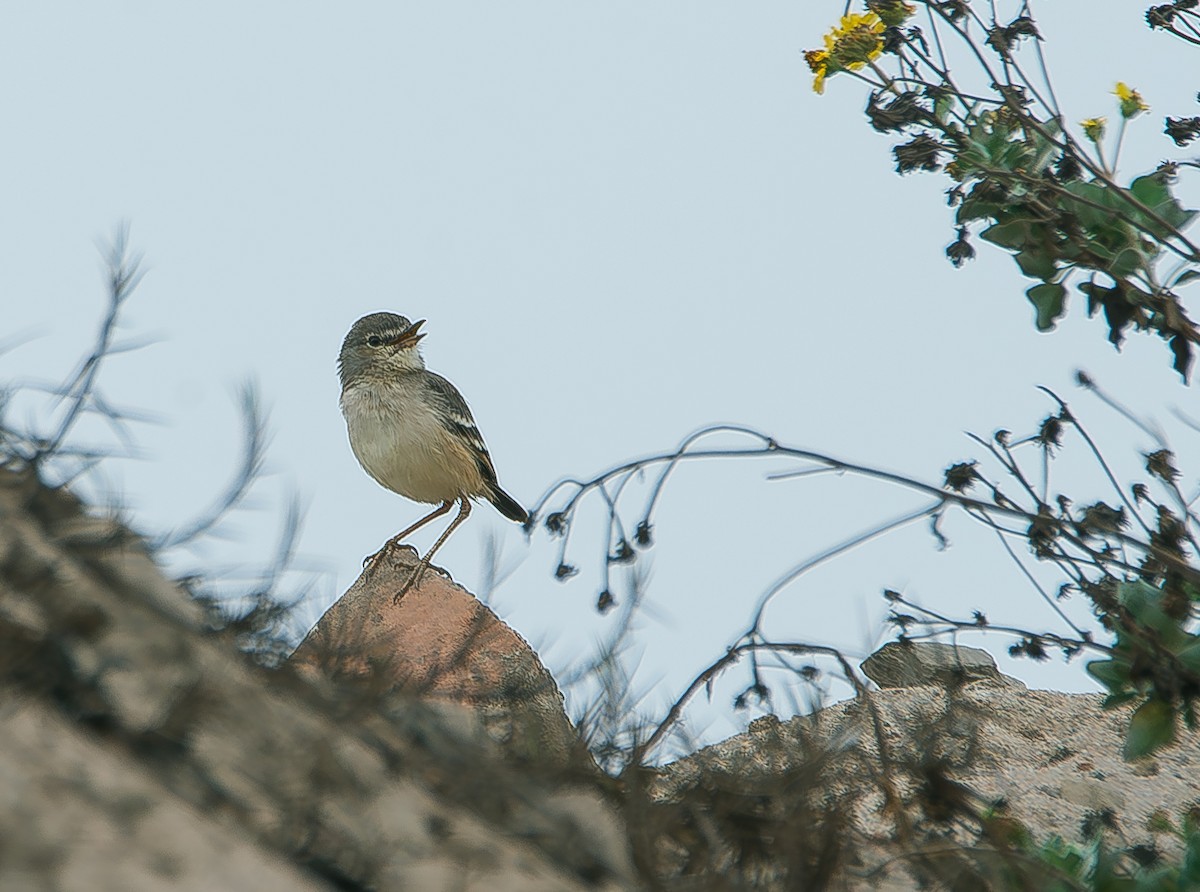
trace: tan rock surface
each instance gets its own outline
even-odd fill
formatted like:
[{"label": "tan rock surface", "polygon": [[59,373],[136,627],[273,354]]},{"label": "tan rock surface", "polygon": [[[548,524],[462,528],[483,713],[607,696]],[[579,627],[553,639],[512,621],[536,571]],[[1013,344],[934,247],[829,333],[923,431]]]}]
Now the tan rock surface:
[{"label": "tan rock surface", "polygon": [[[754,722],[749,730],[666,767],[658,793],[669,801],[702,784],[745,789],[779,789],[789,777],[819,778],[821,799],[852,811],[850,838],[857,838],[865,861],[853,874],[866,875],[872,867],[943,838],[974,842],[961,823],[943,824],[922,804],[929,791],[923,788],[924,766],[941,765],[947,778],[969,789],[965,801],[979,812],[1002,800],[1005,813],[1042,841],[1056,834],[1071,842],[1083,843],[1082,825],[1087,815],[1113,808],[1128,844],[1151,843],[1170,851],[1172,842],[1146,829],[1151,814],[1161,809],[1176,817],[1200,800],[1200,735],[1188,734],[1179,744],[1133,764],[1123,761],[1122,752],[1130,709],[1100,710],[1101,696],[1032,690],[1003,677],[956,686],[923,685],[872,692],[869,703],[854,699],[830,705],[814,714],[781,723],[769,717]],[[880,781],[888,763],[897,790],[914,820],[909,840],[897,840],[897,827],[886,812]],[[917,888],[903,873],[901,857],[892,868],[848,888],[872,888],[887,881],[896,889]],[[877,710],[887,757],[881,760],[870,709]],[[804,770],[826,758],[821,774],[804,775]]]},{"label": "tan rock surface", "polygon": [[864,674],[882,688],[904,688],[931,684],[945,686],[977,681],[1005,682],[1021,686],[1019,681],[1001,675],[992,656],[984,650],[959,644],[932,642],[893,641],[887,643],[863,661],[861,667]]}]

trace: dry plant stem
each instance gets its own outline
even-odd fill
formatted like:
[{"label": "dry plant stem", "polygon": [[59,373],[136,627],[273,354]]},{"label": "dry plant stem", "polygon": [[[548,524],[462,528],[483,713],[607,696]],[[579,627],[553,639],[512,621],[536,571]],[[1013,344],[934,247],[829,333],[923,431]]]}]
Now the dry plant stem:
[{"label": "dry plant stem", "polygon": [[[1095,382],[1088,378],[1082,385],[1111,409],[1119,414],[1153,439],[1159,448],[1173,452],[1165,434],[1157,425],[1140,418],[1133,411],[1116,400],[1099,387]],[[1200,523],[1200,518],[1191,509],[1191,505],[1174,480],[1165,480],[1164,483],[1176,504],[1177,510],[1189,521],[1185,526],[1185,533],[1196,554],[1200,556],[1200,544],[1192,528]],[[1150,532],[1143,522],[1143,528]]]},{"label": "dry plant stem", "polygon": [[140,255],[130,256],[128,250],[128,226],[120,226],[107,256],[109,295],[108,311],[99,330],[95,346],[90,356],[85,359],[70,384],[64,388],[64,398],[70,399],[71,403],[57,430],[36,453],[35,460],[47,458],[57,453],[94,393],[96,381],[102,362],[112,351],[112,340],[122,306],[138,286],[143,276],[139,268],[141,261]]},{"label": "dry plant stem", "polygon": [[[1194,45],[1200,46],[1200,36],[1190,36],[1172,27],[1168,27],[1166,30],[1183,40]],[[1189,23],[1189,29],[1195,31],[1190,25]]]},{"label": "dry plant stem", "polygon": [[842,653],[834,647],[793,643],[750,642],[733,646],[720,658],[695,677],[685,690],[672,705],[663,719],[647,739],[634,747],[630,760],[631,764],[641,765],[646,757],[663,739],[678,720],[687,704],[699,690],[707,686],[727,668],[738,662],[744,654],[752,654],[758,652],[783,652],[801,655],[821,655],[833,657],[840,663],[848,681],[855,688],[856,696],[866,695],[866,689]]},{"label": "dry plant stem", "polygon": [[[1002,54],[1001,59],[1006,74],[1005,83],[1012,83],[1011,72],[1016,72],[1020,82],[1017,86],[1024,86],[1034,97],[1052,116],[1061,120],[1061,113],[1054,98],[1052,89],[1048,89],[1052,99],[1047,100],[1034,84],[1031,78],[1024,72],[1016,58],[1015,54]],[[1039,56],[1043,72],[1043,78],[1048,88],[1050,83],[1045,75],[1046,69],[1044,59]],[[973,11],[971,11],[977,22],[986,32],[987,28]],[[998,27],[999,23],[993,17],[993,25]]]},{"label": "dry plant stem", "polygon": [[784,574],[764,592],[757,603],[751,626],[745,634],[748,636],[760,633],[766,609],[774,598],[785,588],[801,576],[820,565],[881,536],[926,517],[930,517],[938,513],[943,506],[940,501],[931,505],[901,516],[851,537],[795,566]]},{"label": "dry plant stem", "polygon": [[[919,48],[911,38],[906,38],[905,45],[936,74],[940,77],[954,95],[962,99],[999,106],[1004,104],[1004,100],[991,97],[986,97],[969,94],[960,89],[953,80],[948,70],[935,64],[929,56]],[[913,80],[925,86],[929,86],[924,80]],[[964,106],[969,112],[970,108],[964,101]],[[916,68],[910,62],[910,68]],[[964,120],[960,115],[957,120]],[[940,38],[938,44],[940,48]]]},{"label": "dry plant stem", "polygon": [[1095,381],[1080,371],[1077,375],[1080,386],[1094,395],[1103,403],[1150,437],[1162,448],[1169,448],[1164,431],[1155,423],[1141,418],[1129,408],[1118,401],[1097,385]]},{"label": "dry plant stem", "polygon": [[1076,635],[1083,636],[1083,631],[1068,616],[1038,581],[1032,573],[1019,558],[1008,542],[1006,536],[999,530],[994,530],[1003,548],[1025,577],[1028,583],[1034,587],[1043,600]]},{"label": "dry plant stem", "polygon": [[763,440],[765,445],[770,445],[773,441],[751,428],[735,425],[720,425],[701,429],[685,438],[680,444],[676,451],[675,457],[670,461],[656,483],[644,515],[644,519],[649,522],[665,484],[677,465],[691,445],[702,437],[715,433],[740,433]]},{"label": "dry plant stem", "polygon": [[243,439],[242,461],[225,491],[208,510],[182,528],[163,535],[153,541],[152,546],[156,549],[174,548],[194,542],[212,531],[233,511],[241,504],[261,475],[264,462],[268,438],[266,418],[260,407],[260,403],[256,389],[251,383],[241,389],[240,400],[244,434]]},{"label": "dry plant stem", "polygon": [[902,841],[911,839],[912,830],[902,799],[895,786],[892,775],[894,763],[886,735],[883,720],[867,689],[846,658],[836,647],[796,643],[759,641],[740,644],[732,647],[719,659],[694,678],[687,688],[672,705],[667,714],[647,739],[633,747],[629,765],[642,766],[646,756],[659,744],[678,721],[687,704],[701,688],[708,687],[721,672],[738,662],[743,654],[755,655],[760,652],[831,656],[838,662],[846,679],[854,688],[856,697],[865,704],[871,717],[872,729],[883,771],[878,779],[885,798],[884,810],[893,816]]},{"label": "dry plant stem", "polygon": [[[1163,246],[1187,260],[1195,262],[1200,260],[1200,250],[1175,227],[1169,224],[1130,193],[1116,184],[1103,163],[1096,165],[1064,128],[1061,142],[1056,138],[1009,97],[1003,94],[1003,102],[1028,126],[1052,144],[1064,151],[1069,150],[1094,177],[1113,189],[1118,196],[1170,232],[1190,250],[1184,251],[1166,241],[1160,242]],[[961,28],[939,8],[938,13],[969,47],[992,84],[998,86],[1002,83],[996,76],[966,31]],[[1073,194],[1072,198],[1080,203],[1116,216],[1139,231],[1142,227],[1123,212],[1108,208]],[[1061,115],[1050,102],[1046,101],[1014,62],[1013,68],[1041,104],[1056,117],[1061,119]],[[986,29],[983,23],[975,16],[978,24]]]},{"label": "dry plant stem", "polygon": [[984,629],[1018,637],[1035,637],[1058,647],[1071,650],[1086,649],[1102,654],[1112,655],[1114,648],[1097,643],[1087,637],[1071,639],[1052,633],[1031,633],[1027,630],[1007,626],[957,620],[915,603],[898,595],[894,602],[903,605],[923,615],[929,619],[945,625],[950,628],[943,630],[935,630],[928,633],[916,635],[905,635],[906,640],[915,641],[940,637],[950,631],[980,630]]},{"label": "dry plant stem", "polygon": [[[962,845],[952,846],[930,846],[922,847],[890,857],[862,875],[864,879],[871,879],[885,874],[896,863],[941,856],[955,856],[965,852],[986,856],[995,856],[996,850],[985,847]],[[1081,892],[1087,892],[1087,888],[1077,880],[1058,868],[1051,868],[1045,861],[1018,850],[1008,849],[1003,854],[1016,863],[1022,864],[1036,871],[1035,875],[1039,883],[1049,883],[1052,878],[1058,885],[1051,888]],[[1030,885],[1014,886],[1010,888],[1033,889]],[[1047,870],[1053,870],[1053,878],[1046,875]],[[1040,885],[1036,888],[1048,888]]]},{"label": "dry plant stem", "polygon": [[[1048,68],[1040,40],[1034,40],[1033,44],[1038,60],[1046,90],[1052,104],[1050,108],[1059,119],[1063,119],[1061,108],[1053,87],[1052,81],[1049,75]],[[1026,10],[1029,4],[1025,4]]]},{"label": "dry plant stem", "polygon": [[1060,413],[1064,420],[1071,424],[1084,440],[1116,492],[1129,511],[1137,520],[1147,534],[1151,532],[1150,527],[1144,522],[1112,472],[1095,442],[1070,411],[1065,402],[1058,395],[1048,388],[1039,385],[1039,389],[1052,398],[1060,406]]},{"label": "dry plant stem", "polygon": [[[1065,129],[1061,131],[1061,142],[1020,106],[1006,96],[1000,100],[979,100],[1006,106],[1017,115],[1024,125],[1037,132],[1061,151],[1071,153],[1094,177],[1107,185],[1125,201],[1153,219],[1189,247],[1190,251],[1184,251],[1166,241],[1159,241],[1163,246],[1185,260],[1191,262],[1200,261],[1200,251],[1176,227],[1172,226],[1113,181],[1112,174],[1101,153],[1099,164],[1094,164]],[[1071,194],[1072,201],[1114,216],[1138,230],[1144,228],[1125,212],[1110,208],[1079,195]],[[986,169],[987,173],[998,178],[1014,176],[1010,170]],[[1044,185],[1042,180],[1031,177],[1013,177],[1027,184]],[[930,124],[937,126],[943,134],[950,135],[951,131],[945,126],[935,121]],[[888,83],[892,79],[873,65],[877,73]],[[947,81],[951,91],[958,95],[963,96],[951,82]],[[1047,105],[1052,114],[1058,119],[1062,117]],[[940,73],[936,67],[931,66],[936,73]],[[1096,152],[1100,153],[1100,147],[1098,143]],[[989,76],[994,77],[989,70]]]},{"label": "dry plant stem", "polygon": [[[948,491],[897,473],[850,462],[810,450],[784,446],[765,434],[745,428],[733,428],[737,432],[751,436],[764,444],[761,448],[738,449],[732,448],[685,451],[677,450],[623,463],[587,481],[566,480],[554,485],[538,502],[534,510],[535,516],[541,512],[550,498],[563,486],[572,485],[577,488],[560,513],[569,517],[581,498],[600,485],[616,477],[659,464],[674,465],[686,459],[787,457],[822,465],[830,469],[891,483],[937,499],[940,503],[1029,522],[1037,517],[1019,506],[998,504]],[[1191,568],[1176,557],[1124,533],[1112,532],[1111,539],[1137,551],[1152,554],[1173,568],[1186,571]],[[1100,555],[1067,530],[1063,521],[1055,519],[1056,531],[1100,565],[1102,558],[1115,566],[1137,572],[1137,567]],[[706,428],[700,433],[722,431],[723,427]],[[1080,425],[1071,418],[1071,423],[1078,430]],[[692,435],[687,442],[693,441],[697,435]],[[1098,452],[1093,442],[1093,451]]]}]

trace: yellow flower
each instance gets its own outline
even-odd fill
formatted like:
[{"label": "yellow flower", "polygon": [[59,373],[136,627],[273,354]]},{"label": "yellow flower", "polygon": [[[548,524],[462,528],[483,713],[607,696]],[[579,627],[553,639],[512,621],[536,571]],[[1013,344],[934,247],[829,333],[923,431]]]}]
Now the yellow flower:
[{"label": "yellow flower", "polygon": [[822,94],[826,77],[840,71],[860,69],[880,56],[883,48],[882,34],[887,26],[873,11],[861,14],[851,13],[846,15],[823,37],[824,49],[804,51],[805,60],[815,75],[813,86],[814,92]]},{"label": "yellow flower", "polygon": [[804,56],[806,62],[815,76],[813,86],[814,93],[823,94],[824,90],[824,82],[828,72],[829,51],[822,49],[805,51]]},{"label": "yellow flower", "polygon": [[825,38],[826,45],[837,68],[855,70],[876,59],[881,55],[883,42],[880,36],[886,27],[881,19],[875,13],[868,12],[862,14],[852,13],[846,14]]},{"label": "yellow flower", "polygon": [[1103,138],[1105,131],[1106,117],[1093,117],[1085,120],[1081,122],[1086,137],[1094,143],[1098,143]]},{"label": "yellow flower", "polygon": [[1123,82],[1117,82],[1114,93],[1118,97],[1120,112],[1123,118],[1130,119],[1149,108],[1138,91],[1129,87]]}]

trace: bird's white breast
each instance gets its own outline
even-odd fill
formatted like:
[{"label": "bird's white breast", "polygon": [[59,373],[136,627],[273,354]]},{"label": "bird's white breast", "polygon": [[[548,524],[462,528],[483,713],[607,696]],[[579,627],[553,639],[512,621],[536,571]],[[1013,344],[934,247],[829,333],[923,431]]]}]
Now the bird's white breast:
[{"label": "bird's white breast", "polygon": [[421,400],[419,390],[378,380],[352,384],[342,392],[341,407],[347,424],[351,448],[362,467],[381,485],[414,501],[436,503],[477,493],[479,472],[470,456],[455,444],[445,427],[429,406]]}]

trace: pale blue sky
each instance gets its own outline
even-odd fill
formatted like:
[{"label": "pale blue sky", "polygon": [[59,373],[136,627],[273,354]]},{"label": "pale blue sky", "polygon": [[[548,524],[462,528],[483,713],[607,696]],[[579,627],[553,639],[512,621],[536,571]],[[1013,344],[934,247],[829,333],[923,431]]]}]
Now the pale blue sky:
[{"label": "pale blue sky", "polygon": [[[1132,469],[1143,442],[1070,384],[1082,365],[1119,397],[1165,419],[1171,405],[1196,411],[1196,391],[1179,384],[1161,341],[1136,335],[1118,356],[1076,299],[1059,333],[1037,335],[1013,261],[981,244],[979,260],[956,272],[941,255],[952,234],[943,176],[895,176],[889,145],[861,119],[865,88],[841,77],[817,98],[800,51],[818,44],[842,3],[210,3],[7,3],[0,12],[0,106],[5,124],[0,253],[6,281],[4,333],[37,332],[41,337],[0,360],[0,375],[60,378],[90,339],[103,306],[95,244],[126,218],[150,271],[125,318],[125,332],[160,335],[160,344],[113,360],[103,379],[111,399],[159,413],[168,423],[138,430],[147,460],[112,466],[113,480],[145,529],[163,529],[202,509],[227,476],[239,449],[233,388],[252,376],[269,404],[274,435],[258,510],[237,516],[238,541],[180,566],[265,556],[285,493],[298,490],[307,504],[303,564],[325,571],[310,609],[313,617],[354,579],[360,559],[423,510],[377,487],[354,463],[337,406],[336,351],[351,322],[381,308],[427,319],[426,361],[459,386],[474,409],[506,488],[528,505],[553,481],[671,446],[693,429],[718,420],[754,425],[784,441],[936,481],[945,465],[975,454],[961,431],[1029,430],[1049,407],[1034,385],[1054,386],[1109,440],[1117,464]],[[638,681],[650,707],[669,700],[744,624],[758,594],[793,563],[920,501],[848,478],[765,483],[761,465],[687,467],[676,476],[659,513],[648,609],[639,624]],[[836,644],[864,656],[879,638],[884,585],[963,616],[982,606],[997,621],[1060,628],[987,537],[952,523],[953,549],[939,554],[923,529],[898,534],[805,578],[776,601],[768,627],[777,637]],[[1194,114],[1196,53],[1144,26],[1142,5],[1056,1],[1039,3],[1059,95],[1074,119],[1112,112],[1114,80],[1138,86],[1154,109],[1132,127],[1122,158],[1128,175],[1146,171],[1175,150],[1160,133],[1162,114]],[[585,572],[565,586],[553,581],[554,549],[542,532],[528,549],[520,531],[484,506],[441,552],[439,562],[474,587],[485,535],[495,531],[516,571],[496,594],[496,609],[561,673],[612,625],[593,611],[599,543],[580,534],[573,557]],[[1081,668],[1006,663],[1007,670],[1039,686],[1087,687]],[[739,723],[704,713],[697,726],[709,739],[729,734]],[[977,642],[1002,655],[1008,642],[993,636]]]}]

